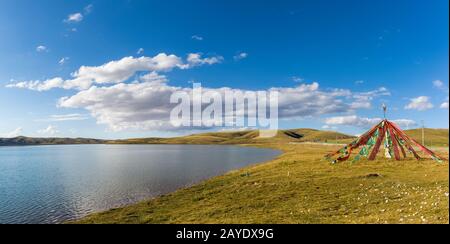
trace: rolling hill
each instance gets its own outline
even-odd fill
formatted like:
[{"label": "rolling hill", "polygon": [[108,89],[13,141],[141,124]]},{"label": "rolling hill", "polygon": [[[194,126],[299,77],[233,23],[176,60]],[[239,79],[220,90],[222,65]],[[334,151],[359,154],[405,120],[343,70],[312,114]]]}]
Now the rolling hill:
[{"label": "rolling hill", "polygon": [[302,142],[347,142],[355,137],[335,132],[315,130],[313,129],[293,129],[289,130],[279,130],[274,138],[260,138],[258,130],[222,132],[215,132],[196,134],[186,136],[169,138],[140,138],[120,140],[105,140],[82,138],[34,138],[28,137],[0,138],[0,146],[15,146],[38,145],[90,144],[249,144],[275,142],[279,143]]},{"label": "rolling hill", "polygon": [[101,144],[107,142],[103,140],[94,139],[80,138],[35,138],[27,137],[19,136],[21,137],[9,138],[0,138],[0,146],[15,146],[38,145],[58,145],[79,144]]},{"label": "rolling hill", "polygon": [[197,134],[187,136],[171,138],[141,138],[122,140],[116,140],[109,143],[128,144],[249,144],[273,142],[281,143],[300,142],[348,142],[355,137],[335,132],[315,130],[313,129],[291,129],[289,130],[279,130],[274,138],[261,138],[259,135],[259,131],[254,130],[244,131],[220,132],[216,132]]},{"label": "rolling hill", "polygon": [[[424,131],[425,140],[424,144],[426,145],[424,146],[449,146],[449,129],[432,129],[426,128]],[[406,130],[405,133],[420,143],[422,143],[422,129],[415,129],[411,130]]]},{"label": "rolling hill", "polygon": [[[27,137],[5,138],[0,138],[0,146],[14,146],[37,145],[92,144],[220,144],[247,144],[276,143],[309,142],[348,143],[355,139],[355,137],[337,132],[311,129],[290,129],[286,130],[279,130],[274,138],[260,138],[258,130],[221,132],[213,132],[189,135],[180,137],[166,138],[140,138],[120,140],[104,140],[84,138],[33,138]],[[425,129],[425,146],[449,146],[449,129]],[[419,142],[421,143],[422,129],[406,130],[405,132]]]}]

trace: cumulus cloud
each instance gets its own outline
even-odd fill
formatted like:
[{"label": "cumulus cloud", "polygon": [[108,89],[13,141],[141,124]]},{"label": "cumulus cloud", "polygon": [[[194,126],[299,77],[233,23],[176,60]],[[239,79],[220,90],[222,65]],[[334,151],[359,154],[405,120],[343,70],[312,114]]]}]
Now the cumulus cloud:
[{"label": "cumulus cloud", "polygon": [[[373,126],[381,122],[383,120],[380,118],[373,118],[359,117],[356,115],[351,115],[347,116],[339,116],[327,118],[325,120],[326,125],[330,126],[333,125],[341,125],[358,127],[363,128],[368,128]],[[416,125],[416,122],[412,120],[406,119],[396,119],[398,120],[393,120],[391,121],[395,123],[402,127],[408,127]]]},{"label": "cumulus cloud", "polygon": [[372,126],[380,122],[382,120],[379,118],[362,118],[355,115],[352,115],[348,116],[339,116],[327,118],[325,119],[325,123],[328,125],[344,125],[351,126],[360,127],[364,128]]},{"label": "cumulus cloud", "polygon": [[153,57],[126,57],[116,61],[109,62],[100,66],[81,66],[76,72],[72,73],[72,79],[65,80],[60,77],[58,77],[43,81],[24,81],[7,85],[10,88],[20,88],[41,91],[49,90],[55,88],[84,90],[89,88],[96,83],[101,85],[121,83],[131,78],[137,72],[151,72],[155,71],[160,72],[167,72],[175,68],[183,69],[187,69],[207,64],[210,65],[220,63],[222,59],[221,57],[214,57],[202,58],[201,54],[188,54],[187,63],[183,62],[182,58],[175,55],[168,55],[163,52]]},{"label": "cumulus cloud", "polygon": [[215,64],[220,63],[223,61],[223,57],[221,56],[215,56],[206,58],[202,58],[202,54],[200,53],[192,53],[188,55],[187,60],[187,62],[189,63],[182,67],[188,68],[198,66],[208,64],[206,65],[211,65]]},{"label": "cumulus cloud", "polygon": [[[170,113],[176,104],[170,104],[170,97],[173,93],[182,91],[192,95],[193,87],[181,87],[169,85],[166,76],[161,73],[176,69],[187,69],[203,65],[210,65],[219,63],[224,59],[220,56],[204,57],[199,53],[192,53],[184,60],[178,56],[161,53],[153,57],[127,57],[98,66],[82,66],[75,72],[71,74],[72,78],[66,80],[59,77],[43,81],[28,81],[16,82],[6,86],[12,88],[24,88],[39,91],[46,91],[54,88],[73,89],[79,90],[74,94],[60,99],[57,105],[62,108],[74,108],[86,110],[100,124],[106,125],[111,131],[136,130],[175,130],[170,121]],[[345,89],[321,89],[319,83],[315,82],[308,84],[300,84],[294,87],[273,87],[263,91],[275,91],[279,93],[279,118],[284,119],[291,119],[304,118],[332,114],[352,112],[356,109],[369,108],[372,101],[377,97],[390,95],[389,91],[383,87],[372,91],[360,92],[355,92]],[[226,87],[218,88],[211,88],[203,87],[204,92],[215,92],[222,95],[229,91],[234,93],[259,92],[255,90],[234,89]],[[85,116],[72,115],[54,116],[46,120],[51,122],[81,119]],[[242,110],[236,112],[242,115]]]},{"label": "cumulus cloud", "polygon": [[234,60],[237,61],[244,59],[248,57],[248,53],[242,52],[234,56]]},{"label": "cumulus cloud", "polygon": [[69,23],[77,23],[83,21],[84,17],[90,14],[93,10],[94,6],[93,4],[90,4],[85,7],[84,7],[82,11],[80,12],[73,13],[68,15],[64,22]]},{"label": "cumulus cloud", "polygon": [[372,106],[371,102],[367,100],[358,100],[354,102],[351,105],[352,109],[370,109]]},{"label": "cumulus cloud", "polygon": [[76,12],[78,13],[74,13],[69,15],[68,16],[65,20],[65,22],[70,23],[75,23],[80,22],[82,21],[84,17],[82,13]]},{"label": "cumulus cloud", "polygon": [[50,124],[47,128],[40,130],[37,131],[37,133],[42,135],[45,136],[53,136],[59,133],[59,132],[56,127],[55,127],[51,125]]},{"label": "cumulus cloud", "polygon": [[372,106],[372,102],[375,98],[383,96],[389,96],[391,95],[390,91],[386,88],[385,87],[381,87],[377,89],[372,91],[366,92],[362,92],[353,94],[354,101],[353,101],[351,105],[352,109],[370,109]]},{"label": "cumulus cloud", "polygon": [[55,78],[43,81],[35,80],[37,81],[24,81],[6,85],[7,88],[17,88],[34,90],[39,91],[46,91],[55,88],[64,86],[64,81],[62,78],[56,77],[58,78]]},{"label": "cumulus cloud", "polygon": [[[128,83],[122,83],[107,87],[98,87],[94,86],[86,90],[81,91],[72,96],[62,98],[59,102],[59,106],[65,108],[82,108],[88,110],[98,123],[106,125],[113,131],[119,131],[132,129],[141,130],[172,130],[179,129],[173,127],[170,122],[170,112],[175,105],[170,103],[171,94],[182,91],[192,95],[192,88],[172,86],[167,83],[167,78],[154,72],[139,78],[139,81]],[[290,88],[282,87],[269,89],[268,91],[276,91],[280,94],[279,99],[279,118],[298,118],[351,111],[351,104],[344,101],[343,96],[348,96],[351,91],[338,90],[324,91],[319,88],[319,83],[312,83]],[[239,92],[244,93],[250,90],[231,89],[226,87],[220,88],[204,88],[203,92],[213,91],[223,95],[227,92]]]},{"label": "cumulus cloud", "polygon": [[144,130],[157,129],[168,130],[172,128],[169,119],[169,114],[173,107],[170,103],[170,97],[172,93],[182,88],[173,87],[166,85],[163,77],[158,78],[154,74],[153,77],[143,77],[146,81],[128,84],[122,83],[107,87],[96,87],[94,86],[87,90],[82,91],[73,96],[62,98],[59,103],[59,107],[70,108],[83,108],[89,111],[99,124],[106,124],[112,131],[119,131],[129,129],[139,129]]},{"label": "cumulus cloud", "polygon": [[413,110],[424,111],[430,109],[431,109],[435,106],[428,100],[430,100],[429,97],[425,96],[418,96],[420,97],[410,99],[410,103],[404,107],[408,110]]},{"label": "cumulus cloud", "polygon": [[446,99],[440,106],[441,109],[449,109],[449,97],[446,98]]},{"label": "cumulus cloud", "polygon": [[13,131],[1,134],[0,133],[0,137],[8,138],[12,138],[20,136],[23,131],[22,127],[19,127],[13,130]]},{"label": "cumulus cloud", "polygon": [[279,94],[279,111],[280,117],[285,118],[316,116],[324,114],[346,112],[350,110],[351,108],[350,104],[346,103],[342,100],[343,97],[349,95],[351,92],[347,90],[339,90],[323,91],[319,89],[319,83],[315,82],[310,84],[302,84],[296,87],[290,88],[271,88],[270,91],[277,91]]},{"label": "cumulus cloud", "polygon": [[48,50],[48,48],[47,47],[43,45],[40,45],[36,47],[36,51],[39,52],[47,52]]}]

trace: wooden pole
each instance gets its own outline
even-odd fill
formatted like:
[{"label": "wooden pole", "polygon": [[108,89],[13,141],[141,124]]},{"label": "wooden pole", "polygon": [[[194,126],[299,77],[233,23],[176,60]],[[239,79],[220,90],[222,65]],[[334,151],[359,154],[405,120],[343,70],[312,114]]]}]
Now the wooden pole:
[{"label": "wooden pole", "polygon": [[424,128],[425,130],[424,120],[420,121],[422,122],[422,145],[426,146],[425,145],[425,135]]}]

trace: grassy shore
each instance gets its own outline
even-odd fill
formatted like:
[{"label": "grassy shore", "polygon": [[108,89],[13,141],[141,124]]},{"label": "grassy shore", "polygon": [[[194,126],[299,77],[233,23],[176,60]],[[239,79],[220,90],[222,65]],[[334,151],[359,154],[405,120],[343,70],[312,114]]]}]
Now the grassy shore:
[{"label": "grassy shore", "polygon": [[[189,188],[179,190],[173,193],[125,207],[91,215],[73,223],[222,223],[449,223],[449,171],[448,162],[440,164],[430,160],[416,161],[412,159],[399,162],[382,159],[375,161],[361,161],[355,164],[345,163],[331,166],[322,156],[338,147],[334,146],[282,142],[276,141],[271,143],[254,144],[250,146],[268,147],[282,150],[284,153],[273,161],[236,170]],[[443,148],[439,152],[448,158],[448,148]]]}]

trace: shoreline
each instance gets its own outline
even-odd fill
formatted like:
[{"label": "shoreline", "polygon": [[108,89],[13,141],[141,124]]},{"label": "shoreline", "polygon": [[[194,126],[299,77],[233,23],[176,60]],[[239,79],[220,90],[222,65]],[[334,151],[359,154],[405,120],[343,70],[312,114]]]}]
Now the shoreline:
[{"label": "shoreline", "polygon": [[[438,164],[430,160],[417,161],[412,159],[396,162],[380,159],[373,161],[362,161],[357,164],[346,164],[332,165],[321,157],[332,148],[309,144],[289,145],[277,143],[245,144],[236,145],[280,150],[281,154],[272,160],[251,165],[227,172],[174,192],[133,204],[92,214],[76,220],[66,222],[66,224],[112,224],[116,223],[127,224],[166,224],[170,223],[187,224],[237,224],[256,223],[261,224],[278,223],[423,223],[422,219],[416,216],[418,212],[432,223],[448,223],[448,163]],[[433,199],[432,206],[423,206],[424,194]],[[379,177],[371,178],[376,173]]]},{"label": "shoreline", "polygon": [[[217,177],[220,177],[233,172],[242,170],[264,164],[269,163],[283,156],[283,154],[286,152],[275,147],[271,147],[266,145],[258,144],[237,144],[239,145],[227,144],[220,145],[214,144],[100,144],[103,145],[163,145],[181,145],[204,146],[227,146],[246,147],[250,147],[264,149],[268,149],[273,150],[278,152],[280,154],[269,160],[258,162],[251,163],[246,166],[241,168],[237,168],[209,178],[200,181],[180,188],[168,193],[141,200],[137,202],[124,205],[107,209],[97,212],[88,215],[80,218],[75,219],[62,222],[61,224],[75,223],[88,217],[92,215],[98,214],[116,209],[118,209],[132,206],[140,203],[154,200],[174,193],[191,188],[204,183]],[[82,145],[91,145],[89,144],[79,144]],[[98,143],[94,145],[99,145]]]}]

